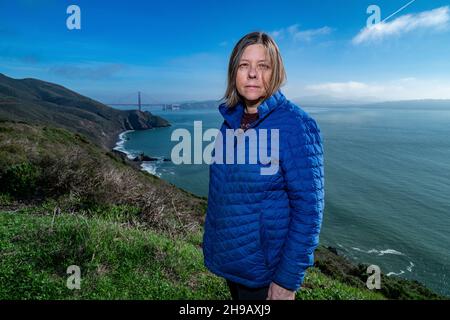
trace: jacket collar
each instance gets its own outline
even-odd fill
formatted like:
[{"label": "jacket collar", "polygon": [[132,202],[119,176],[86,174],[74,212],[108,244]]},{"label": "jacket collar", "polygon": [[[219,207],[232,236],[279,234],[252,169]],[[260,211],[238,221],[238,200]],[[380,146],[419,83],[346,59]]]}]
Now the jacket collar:
[{"label": "jacket collar", "polygon": [[[235,107],[231,108],[226,105],[226,103],[219,104],[219,110],[222,115],[227,123],[234,129],[239,128],[241,119],[244,112],[244,106],[243,102],[239,102]],[[263,119],[271,112],[286,101],[286,99],[280,89],[271,96],[265,99],[257,108],[259,116],[258,123]]]}]

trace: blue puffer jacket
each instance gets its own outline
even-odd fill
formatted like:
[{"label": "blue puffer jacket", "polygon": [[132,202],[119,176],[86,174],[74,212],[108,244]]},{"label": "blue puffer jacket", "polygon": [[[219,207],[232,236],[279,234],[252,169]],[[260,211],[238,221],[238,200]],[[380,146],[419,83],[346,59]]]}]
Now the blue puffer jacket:
[{"label": "blue puffer jacket", "polygon": [[[274,282],[283,287],[292,290],[298,290],[302,283],[306,269],[313,264],[314,249],[318,245],[324,206],[324,181],[323,148],[320,130],[315,121],[303,110],[291,102],[278,90],[275,94],[263,101],[258,108],[259,118],[252,127],[255,131],[275,129],[279,129],[279,158],[273,157],[272,161],[280,160],[276,174],[261,175],[260,168],[270,166],[259,159],[256,164],[226,164],[214,163],[210,165],[210,178],[208,202],[203,242],[204,263],[210,271],[222,277],[249,287],[262,287]],[[225,119],[220,130],[226,144],[226,129],[238,129],[243,112],[243,106],[240,102],[235,108],[229,108],[224,104],[219,105],[219,110]],[[235,149],[240,140],[233,137]],[[270,137],[268,140],[267,148],[271,148]],[[246,155],[249,143],[245,143]]]}]

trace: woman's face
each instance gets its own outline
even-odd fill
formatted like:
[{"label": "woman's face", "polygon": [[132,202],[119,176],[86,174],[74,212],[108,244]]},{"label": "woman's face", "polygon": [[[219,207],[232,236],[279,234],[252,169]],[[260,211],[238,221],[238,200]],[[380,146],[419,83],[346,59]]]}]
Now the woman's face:
[{"label": "woman's face", "polygon": [[247,102],[254,103],[266,96],[266,87],[270,80],[272,72],[270,59],[264,46],[260,44],[254,44],[246,47],[239,62],[236,80],[236,86],[239,93]]}]

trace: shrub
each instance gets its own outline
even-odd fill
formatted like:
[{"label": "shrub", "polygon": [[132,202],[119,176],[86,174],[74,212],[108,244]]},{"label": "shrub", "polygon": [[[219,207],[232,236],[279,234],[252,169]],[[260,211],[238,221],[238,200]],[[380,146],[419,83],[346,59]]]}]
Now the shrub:
[{"label": "shrub", "polygon": [[0,181],[1,191],[9,192],[9,194],[19,198],[24,198],[29,197],[35,193],[38,182],[40,175],[40,171],[37,167],[30,163],[26,162],[10,166],[6,169],[1,176]]}]

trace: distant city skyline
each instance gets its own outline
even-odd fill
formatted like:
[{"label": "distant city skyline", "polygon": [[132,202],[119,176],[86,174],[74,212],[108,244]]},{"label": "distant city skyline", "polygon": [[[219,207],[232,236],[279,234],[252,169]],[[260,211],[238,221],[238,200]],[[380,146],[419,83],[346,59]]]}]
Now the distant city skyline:
[{"label": "distant city skyline", "polygon": [[[169,2],[145,1],[70,1],[49,0],[36,2],[28,0],[0,1],[0,72],[15,78],[36,78],[56,83],[105,103],[116,103],[140,91],[148,97],[143,103],[179,103],[185,101],[219,100],[225,91],[228,61],[233,45],[246,33],[257,30],[265,31],[274,37],[280,48],[287,71],[288,80],[282,90],[289,99],[352,101],[370,102],[375,101],[424,99],[450,99],[450,2],[441,0],[427,1],[422,0],[386,1],[347,0],[344,5],[339,0],[310,1],[228,1],[174,0]],[[69,30],[66,25],[68,7],[74,4],[80,8],[81,30]],[[376,19],[376,12],[371,5],[379,7],[381,20],[388,19],[372,27],[367,27],[367,20]]]}]

